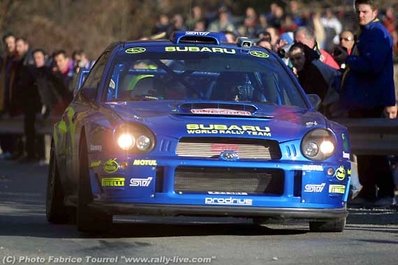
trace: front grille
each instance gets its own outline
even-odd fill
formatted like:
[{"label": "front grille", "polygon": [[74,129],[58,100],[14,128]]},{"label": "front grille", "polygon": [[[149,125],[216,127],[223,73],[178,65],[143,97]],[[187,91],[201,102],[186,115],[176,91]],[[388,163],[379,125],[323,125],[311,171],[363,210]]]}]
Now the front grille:
[{"label": "front grille", "polygon": [[174,190],[177,192],[188,193],[229,192],[237,193],[260,194],[280,195],[283,194],[284,180],[284,175],[282,170],[266,169],[238,168],[208,168],[186,167],[178,167],[175,172],[175,177]]},{"label": "front grille", "polygon": [[221,153],[224,151],[235,151],[238,155],[240,159],[249,159],[272,160],[281,158],[281,153],[278,142],[271,140],[244,139],[224,138],[182,138],[178,144],[176,150],[177,156],[208,158],[219,158]]}]

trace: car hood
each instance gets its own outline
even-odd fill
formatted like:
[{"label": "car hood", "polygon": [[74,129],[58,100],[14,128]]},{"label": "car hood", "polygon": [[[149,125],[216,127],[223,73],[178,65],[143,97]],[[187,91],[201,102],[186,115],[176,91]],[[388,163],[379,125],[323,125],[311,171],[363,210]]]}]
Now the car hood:
[{"label": "car hood", "polygon": [[268,137],[276,138],[280,141],[297,139],[302,137],[303,133],[313,128],[324,128],[327,126],[325,117],[318,112],[292,106],[279,106],[272,104],[251,104],[216,102],[207,103],[201,102],[191,102],[151,101],[149,102],[129,102],[107,103],[108,107],[114,110],[124,122],[137,122],[145,125],[152,130],[155,134],[178,138],[188,135],[195,136],[207,136],[232,135],[235,137]]}]

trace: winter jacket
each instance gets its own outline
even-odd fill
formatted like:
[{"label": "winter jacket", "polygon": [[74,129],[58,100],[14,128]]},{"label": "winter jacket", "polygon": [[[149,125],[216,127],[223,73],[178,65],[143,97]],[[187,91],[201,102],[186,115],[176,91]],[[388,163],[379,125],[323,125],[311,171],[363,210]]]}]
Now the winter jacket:
[{"label": "winter jacket", "polygon": [[395,106],[395,96],[393,74],[393,44],[391,36],[384,26],[377,20],[377,19],[361,28],[361,33],[351,55],[347,57],[346,63],[347,68],[342,77],[341,98],[343,105],[350,110],[363,109],[369,109],[377,107]]}]

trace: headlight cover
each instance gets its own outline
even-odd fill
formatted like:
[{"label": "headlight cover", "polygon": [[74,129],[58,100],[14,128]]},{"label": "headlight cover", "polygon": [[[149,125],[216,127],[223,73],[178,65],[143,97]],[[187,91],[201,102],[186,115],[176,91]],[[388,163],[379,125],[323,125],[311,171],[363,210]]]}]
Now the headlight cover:
[{"label": "headlight cover", "polygon": [[155,144],[155,138],[152,132],[144,126],[131,124],[125,124],[120,126],[115,132],[114,137],[115,135],[115,141],[118,148],[124,151],[140,153],[144,152],[148,152],[152,150]]},{"label": "headlight cover", "polygon": [[334,136],[331,131],[324,129],[314,129],[306,134],[303,139],[301,143],[301,150],[303,155],[307,158],[313,160],[318,160],[316,161],[324,160],[332,156],[336,148],[336,140]]}]

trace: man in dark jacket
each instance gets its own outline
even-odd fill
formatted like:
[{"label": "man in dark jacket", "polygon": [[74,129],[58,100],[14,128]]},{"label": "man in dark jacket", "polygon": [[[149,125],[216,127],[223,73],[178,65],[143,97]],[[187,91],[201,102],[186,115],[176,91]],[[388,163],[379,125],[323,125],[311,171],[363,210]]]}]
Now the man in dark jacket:
[{"label": "man in dark jacket", "polygon": [[[375,0],[356,0],[355,3],[356,12],[361,30],[358,40],[351,55],[346,60],[346,70],[343,74],[342,83],[341,99],[343,104],[347,109],[351,118],[379,118],[384,115],[390,118],[396,118],[397,112],[393,76],[393,43],[390,35],[377,18],[378,14],[378,7]],[[378,156],[358,156],[358,172],[363,188],[359,196],[366,200],[375,201],[377,198],[376,205],[383,206],[393,203],[394,188],[391,171],[386,157]]]}]

